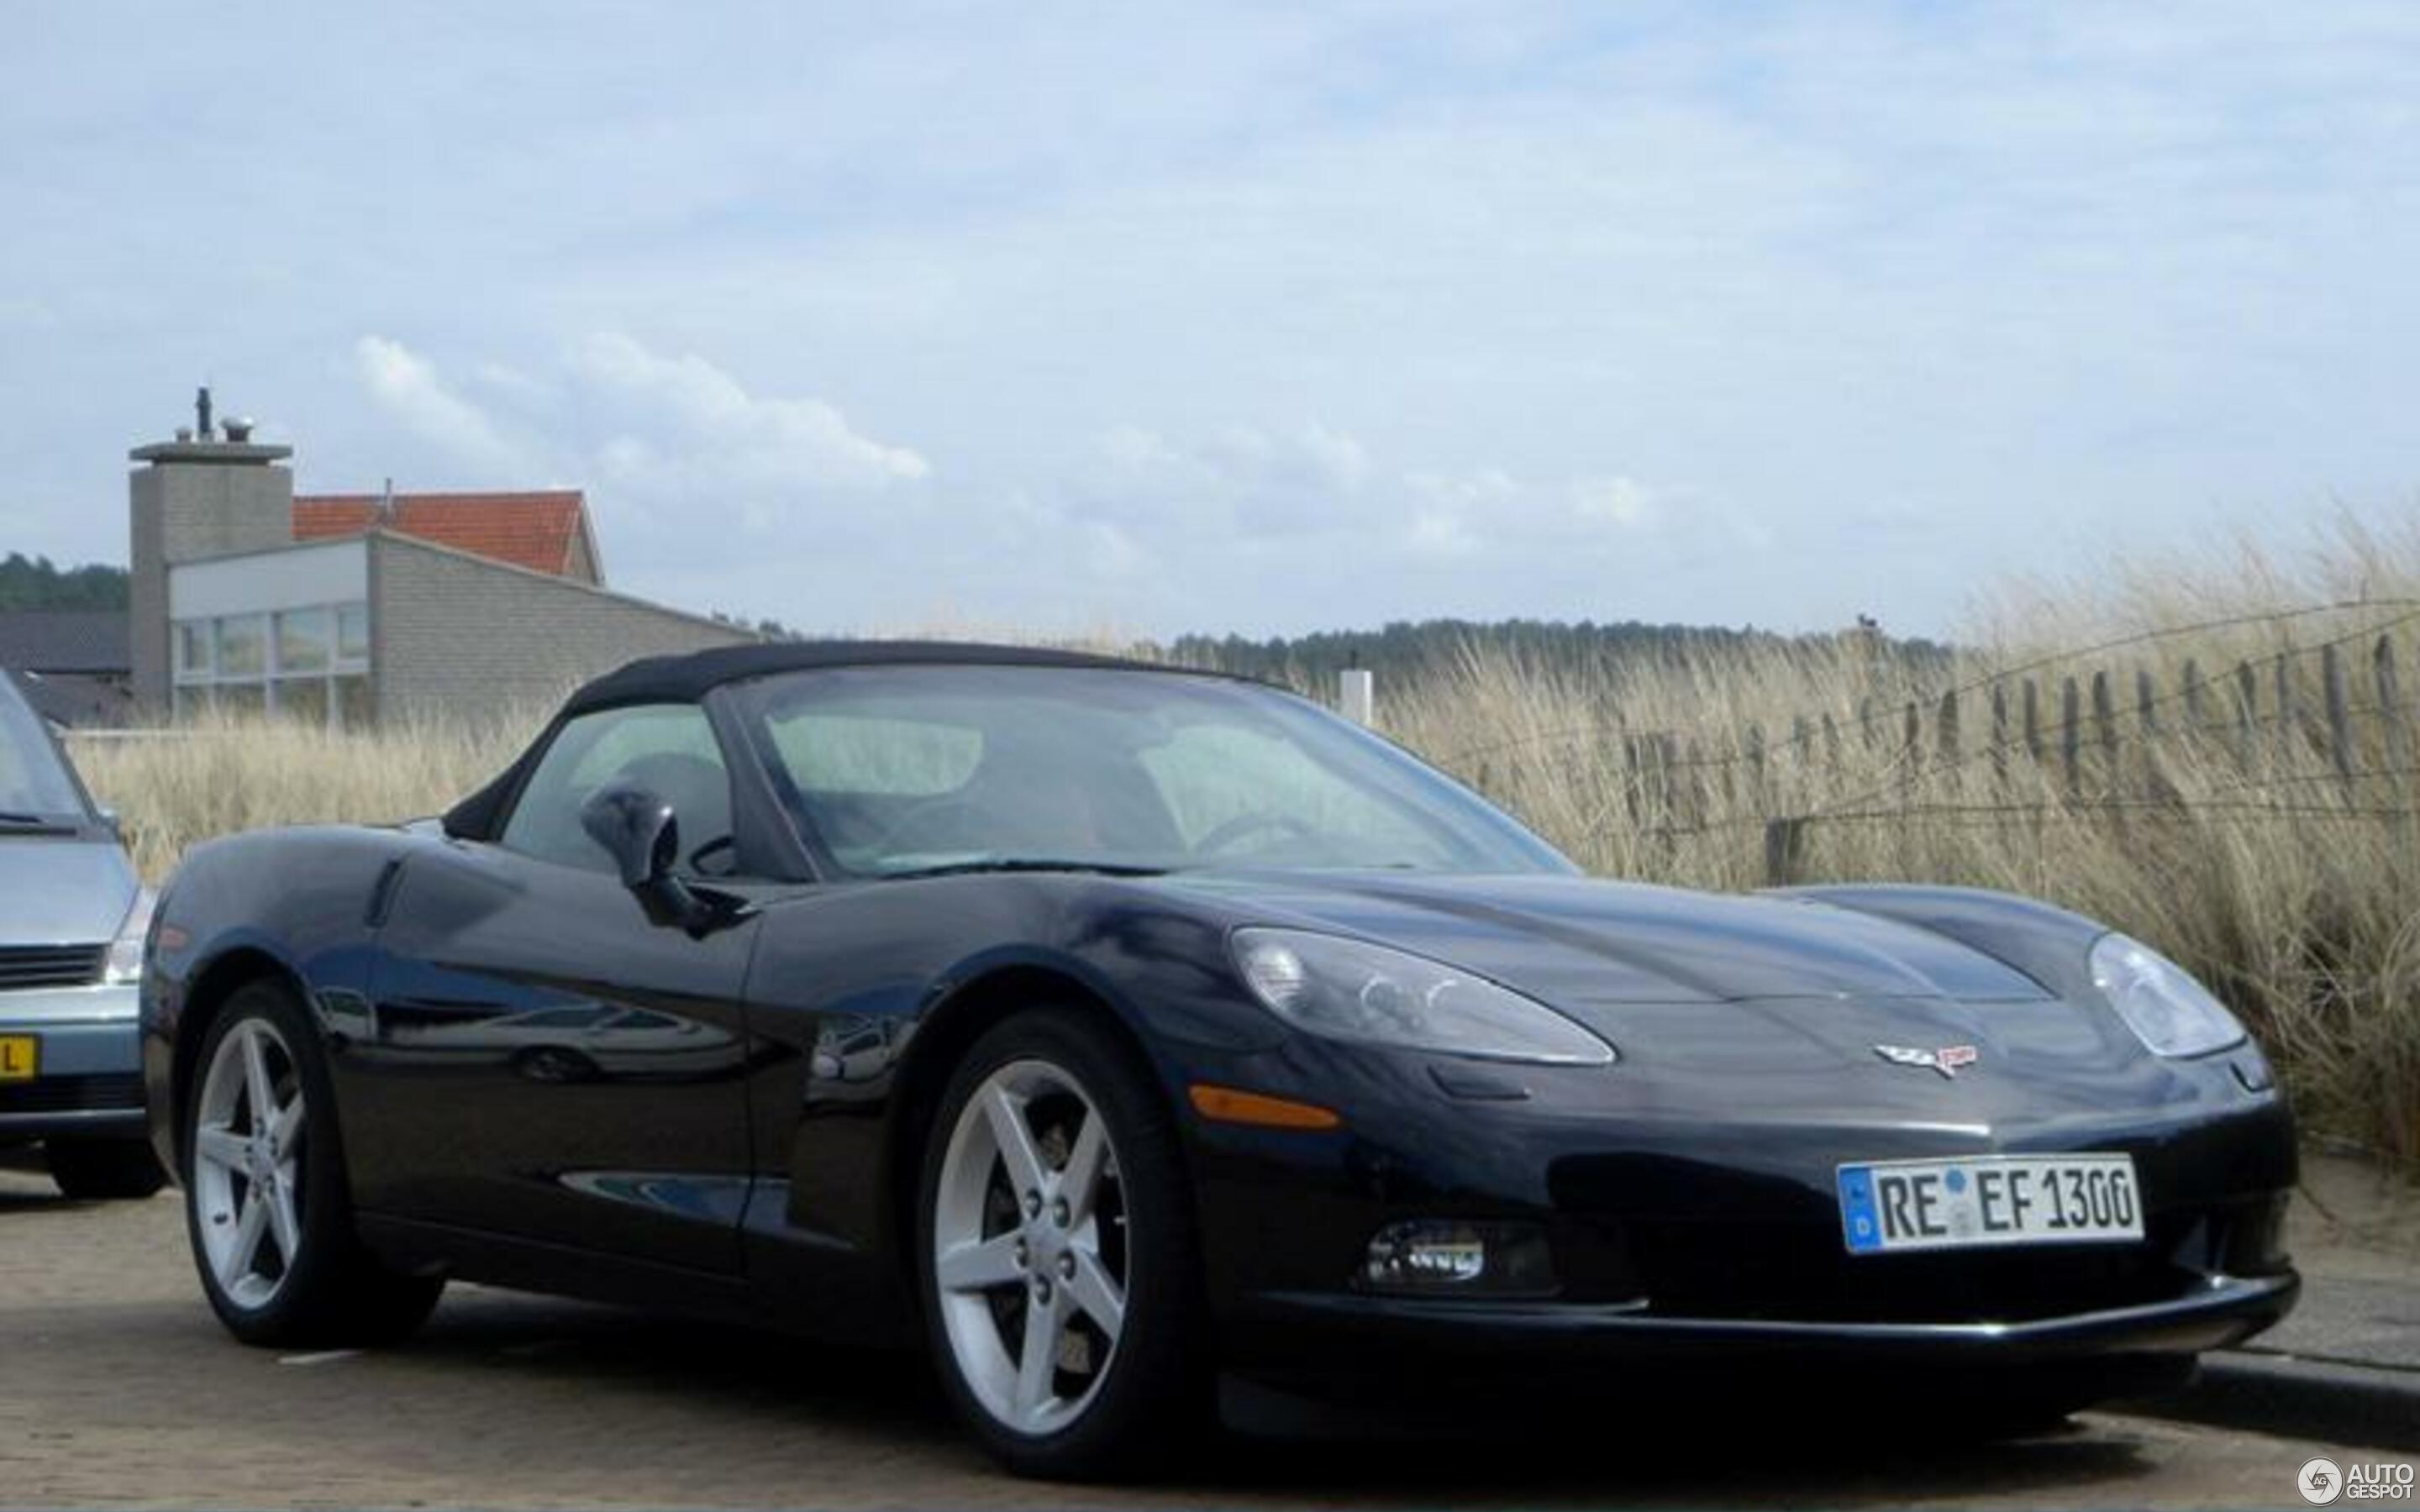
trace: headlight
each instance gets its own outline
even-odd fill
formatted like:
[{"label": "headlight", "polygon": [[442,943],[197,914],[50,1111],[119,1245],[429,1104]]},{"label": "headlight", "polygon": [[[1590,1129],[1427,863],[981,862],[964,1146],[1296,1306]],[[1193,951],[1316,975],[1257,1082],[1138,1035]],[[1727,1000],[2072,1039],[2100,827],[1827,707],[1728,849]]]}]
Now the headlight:
[{"label": "headlight", "polygon": [[2096,943],[2088,957],[2092,980],[2147,1048],[2163,1057],[2194,1057],[2226,1048],[2244,1041],[2245,1031],[2230,1012],[2185,971],[2146,945],[2121,934],[2110,933]]},{"label": "headlight", "polygon": [[156,904],[156,894],[147,887],[139,890],[124,921],[107,951],[102,980],[106,985],[126,985],[138,983],[141,979],[146,940]]},{"label": "headlight", "polygon": [[1301,1030],[1330,1039],[1487,1059],[1541,1063],[1599,1065],[1617,1059],[1613,1048],[1559,1013],[1533,1000],[1435,961],[1333,935],[1271,929],[1238,930],[1233,943],[1239,969],[1256,996],[1275,1013]]}]

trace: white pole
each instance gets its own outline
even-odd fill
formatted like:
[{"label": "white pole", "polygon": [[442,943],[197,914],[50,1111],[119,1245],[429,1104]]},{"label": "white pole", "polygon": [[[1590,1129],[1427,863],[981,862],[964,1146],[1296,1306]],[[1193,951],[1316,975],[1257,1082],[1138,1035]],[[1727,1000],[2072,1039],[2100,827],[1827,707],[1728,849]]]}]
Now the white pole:
[{"label": "white pole", "polygon": [[1342,713],[1347,717],[1366,727],[1374,724],[1374,678],[1372,671],[1365,669],[1346,669],[1340,675],[1340,704]]}]

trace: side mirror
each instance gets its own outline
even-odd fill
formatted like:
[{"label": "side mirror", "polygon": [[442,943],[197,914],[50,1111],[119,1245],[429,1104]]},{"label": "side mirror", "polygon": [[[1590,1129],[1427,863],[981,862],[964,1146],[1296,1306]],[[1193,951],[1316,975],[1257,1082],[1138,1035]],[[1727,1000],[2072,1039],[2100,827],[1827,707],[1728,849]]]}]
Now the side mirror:
[{"label": "side mirror", "polygon": [[678,820],[669,801],[646,788],[627,779],[615,779],[598,788],[582,806],[579,816],[584,832],[614,860],[622,884],[638,898],[652,923],[678,926],[701,935],[712,928],[721,911],[675,873],[680,854]]}]

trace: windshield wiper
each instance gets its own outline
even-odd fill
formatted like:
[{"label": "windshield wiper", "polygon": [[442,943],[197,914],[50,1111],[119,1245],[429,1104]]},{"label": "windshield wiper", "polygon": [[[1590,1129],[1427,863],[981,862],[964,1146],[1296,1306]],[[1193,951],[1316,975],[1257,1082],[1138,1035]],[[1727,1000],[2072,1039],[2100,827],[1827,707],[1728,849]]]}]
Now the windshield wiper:
[{"label": "windshield wiper", "polygon": [[63,832],[71,829],[72,825],[54,817],[33,813],[0,810],[0,827],[14,829],[34,829]]},{"label": "windshield wiper", "polygon": [[1165,874],[1166,868],[1107,861],[1051,857],[999,856],[975,858],[881,873],[879,880],[916,879],[962,874],[1066,872],[1115,876],[1156,876]]}]

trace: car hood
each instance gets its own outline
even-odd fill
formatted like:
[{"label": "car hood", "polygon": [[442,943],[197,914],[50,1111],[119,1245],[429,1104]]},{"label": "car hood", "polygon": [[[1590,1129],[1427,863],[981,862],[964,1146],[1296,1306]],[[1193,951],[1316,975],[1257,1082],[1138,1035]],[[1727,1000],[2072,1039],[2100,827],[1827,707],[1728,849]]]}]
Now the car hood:
[{"label": "car hood", "polygon": [[138,889],[138,880],[121,847],[113,842],[53,838],[0,838],[0,946],[103,943],[113,939],[126,918]]},{"label": "car hood", "polygon": [[1359,935],[1457,965],[1559,1006],[1740,1002],[1766,999],[1947,999],[1972,1003],[2038,1001],[2053,995],[2032,979],[1991,955],[1916,926],[1801,898],[1715,894],[1575,877],[1489,877],[1294,873],[1182,879],[1180,886],[1248,896],[1273,916]]}]

